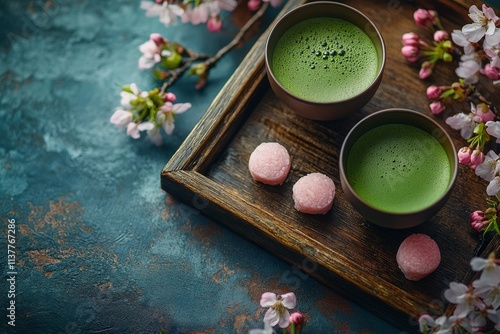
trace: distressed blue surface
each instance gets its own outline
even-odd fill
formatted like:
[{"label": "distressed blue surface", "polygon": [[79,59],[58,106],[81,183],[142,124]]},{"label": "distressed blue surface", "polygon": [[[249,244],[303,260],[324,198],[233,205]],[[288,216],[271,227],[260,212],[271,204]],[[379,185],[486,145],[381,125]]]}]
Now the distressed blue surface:
[{"label": "distressed blue surface", "polygon": [[[1,285],[2,333],[158,333],[163,329],[167,333],[247,333],[249,329],[261,327],[264,310],[257,305],[263,291],[283,293],[293,290],[298,298],[298,307],[310,321],[304,333],[395,333],[399,331],[360,307],[347,301],[292,266],[202,215],[193,208],[181,204],[160,189],[159,173],[249,49],[251,44],[235,50],[218,65],[211,75],[208,88],[200,92],[192,89],[196,79],[185,77],[172,90],[181,102],[191,102],[194,107],[178,119],[174,136],[167,138],[164,147],[154,147],[144,140],[134,141],[108,122],[119,101],[119,85],[136,82],[142,90],[156,87],[150,75],[137,69],[138,47],[153,32],[160,32],[169,39],[183,42],[197,51],[212,54],[231,39],[237,30],[229,21],[221,34],[210,34],[204,26],[178,26],[166,28],[155,18],[146,18],[137,0],[97,1],[82,0],[22,1],[0,0],[0,211],[2,216],[1,263],[3,278],[7,275],[6,238],[8,218],[16,220],[16,327],[7,326],[6,314],[8,286],[5,279]],[[267,25],[275,11],[266,18]]]}]

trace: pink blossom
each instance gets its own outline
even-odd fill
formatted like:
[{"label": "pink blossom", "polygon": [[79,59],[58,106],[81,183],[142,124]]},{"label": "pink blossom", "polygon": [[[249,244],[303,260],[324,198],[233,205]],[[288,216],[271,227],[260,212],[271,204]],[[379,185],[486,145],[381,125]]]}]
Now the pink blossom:
[{"label": "pink blossom", "polygon": [[207,22],[207,27],[209,31],[214,32],[218,32],[222,30],[222,21],[218,15],[214,16],[212,16]]},{"label": "pink blossom", "polygon": [[253,12],[253,11],[257,11],[260,7],[261,3],[261,0],[249,0],[247,4],[249,10]]},{"label": "pink blossom", "polygon": [[418,34],[411,32],[410,33],[406,33],[402,35],[402,44],[405,46],[414,46],[418,47],[419,43],[420,43],[420,39],[418,35]]},{"label": "pink blossom", "polygon": [[472,118],[464,113],[459,113],[447,118],[445,121],[449,126],[455,130],[460,130],[461,135],[463,139],[468,139],[472,136],[474,128],[476,127],[476,124]]},{"label": "pink blossom", "polygon": [[445,41],[450,39],[449,33],[443,30],[438,30],[434,33],[433,37],[434,41],[439,43],[440,42]]},{"label": "pink blossom", "polygon": [[167,39],[162,36],[161,34],[157,33],[152,33],[150,36],[150,40],[154,42],[158,47],[160,47],[165,44],[168,43]]},{"label": "pink blossom", "polygon": [[500,79],[500,69],[496,67],[493,67],[489,62],[488,65],[487,63],[482,71],[482,72],[484,75],[493,80],[497,80]]},{"label": "pink blossom", "polygon": [[484,212],[480,210],[477,210],[473,212],[470,217],[471,221],[481,221],[485,220],[484,213]]},{"label": "pink blossom", "polygon": [[406,45],[402,47],[401,52],[404,57],[410,62],[417,62],[420,56],[420,50],[418,47],[410,45]]},{"label": "pink blossom", "polygon": [[432,85],[428,87],[426,91],[427,97],[430,99],[437,99],[441,95],[442,91],[441,87],[434,85]]},{"label": "pink blossom", "polygon": [[164,94],[163,98],[165,102],[174,102],[176,100],[176,96],[175,94],[171,92],[168,92]]},{"label": "pink blossom", "polygon": [[440,113],[446,109],[446,108],[443,102],[439,101],[434,101],[436,102],[433,102],[429,105],[432,113],[436,115],[440,114]]},{"label": "pink blossom", "polygon": [[466,165],[470,164],[472,151],[471,148],[466,146],[467,147],[462,147],[458,152],[457,154],[458,158],[460,164]]},{"label": "pink blossom", "polygon": [[278,296],[276,294],[269,292],[265,292],[262,296],[260,302],[261,307],[269,307],[264,317],[264,322],[269,322],[271,326],[279,325],[279,327],[284,328],[288,327],[290,322],[290,314],[288,309],[293,309],[296,305],[296,298],[293,292],[288,293]]},{"label": "pink blossom", "polygon": [[421,66],[419,73],[419,78],[423,80],[424,79],[428,78],[432,73],[433,71],[434,64],[435,63],[426,61]]},{"label": "pink blossom", "polygon": [[464,52],[467,56],[468,55],[474,52],[474,47],[472,43],[467,39],[461,30],[453,30],[451,34],[452,39],[455,44],[464,48]]},{"label": "pink blossom", "polygon": [[466,84],[474,84],[478,82],[481,67],[481,63],[474,59],[467,59],[467,60],[460,62],[458,67],[455,71],[458,77],[463,78]]},{"label": "pink blossom", "polygon": [[482,151],[478,149],[476,149],[472,152],[471,157],[470,166],[473,170],[477,168],[476,167],[483,163],[483,162],[485,159],[485,157]]},{"label": "pink blossom", "polygon": [[417,25],[427,27],[431,25],[435,22],[435,12],[423,9],[419,9],[414,12],[413,17]]},{"label": "pink blossom", "polygon": [[294,324],[296,326],[302,326],[304,322],[304,317],[301,313],[297,312],[295,312],[290,315],[290,322]]},{"label": "pink blossom", "polygon": [[139,49],[143,55],[139,58],[138,67],[141,69],[148,69],[152,67],[157,63],[161,62],[161,48],[151,39],[141,45],[140,45]]},{"label": "pink blossom", "polygon": [[495,116],[495,115],[488,105],[484,103],[481,103],[476,106],[474,106],[471,102],[471,111],[475,114],[478,119],[478,123],[486,123],[494,120]]},{"label": "pink blossom", "polygon": [[500,29],[496,28],[496,24],[499,19],[496,15],[493,9],[483,4],[482,10],[479,10],[476,5],[472,5],[469,9],[469,16],[473,21],[473,23],[464,25],[462,31],[465,37],[471,42],[476,43],[484,37],[487,44],[490,45],[497,45],[500,41]]}]

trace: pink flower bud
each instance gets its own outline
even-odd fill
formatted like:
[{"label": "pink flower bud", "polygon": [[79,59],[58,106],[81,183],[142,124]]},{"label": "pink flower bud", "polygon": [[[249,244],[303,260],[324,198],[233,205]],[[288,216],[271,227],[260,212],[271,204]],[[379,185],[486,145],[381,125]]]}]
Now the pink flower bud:
[{"label": "pink flower bud", "polygon": [[434,18],[431,12],[424,9],[419,9],[414,12],[413,17],[417,25],[425,27],[432,25],[434,21]]},{"label": "pink flower bud", "polygon": [[253,12],[253,11],[257,11],[260,7],[261,3],[261,0],[249,0],[247,4],[249,10]]},{"label": "pink flower bud", "polygon": [[471,156],[471,160],[470,162],[471,166],[469,166],[473,169],[474,169],[483,162],[485,158],[483,153],[481,150],[477,149],[476,149],[472,152]]},{"label": "pink flower bud", "polygon": [[150,40],[154,42],[158,47],[163,45],[167,43],[167,40],[160,34],[156,33],[152,33],[150,36]]},{"label": "pink flower bud", "polygon": [[482,71],[482,72],[484,75],[493,80],[497,80],[500,79],[500,69],[496,67],[493,67],[491,64],[487,63]]},{"label": "pink flower bud", "polygon": [[439,101],[435,101],[429,105],[430,108],[432,113],[436,115],[440,114],[446,108],[443,102]]},{"label": "pink flower bud", "polygon": [[471,221],[471,227],[475,230],[479,232],[481,232],[484,225],[482,221]]},{"label": "pink flower bud", "polygon": [[433,85],[432,85],[428,87],[426,91],[427,97],[430,99],[438,99],[442,92],[442,90],[439,86]]},{"label": "pink flower bud", "polygon": [[470,147],[462,147],[458,152],[457,154],[458,158],[460,164],[466,165],[470,164],[472,151]]},{"label": "pink flower bud", "polygon": [[484,212],[480,210],[475,210],[470,216],[470,222],[477,221],[481,222],[485,220],[484,213]]},{"label": "pink flower bud", "polygon": [[420,55],[420,53],[419,55],[420,50],[418,47],[410,45],[406,45],[402,47],[401,52],[404,57],[409,61],[412,62],[416,62],[418,59]]},{"label": "pink flower bud", "polygon": [[289,320],[291,322],[295,325],[302,325],[304,322],[304,317],[301,313],[297,312],[295,312],[291,314]]},{"label": "pink flower bud", "polygon": [[443,30],[438,30],[433,34],[434,41],[439,43],[440,42],[445,41],[450,39],[449,33]]},{"label": "pink flower bud", "polygon": [[481,103],[476,106],[476,116],[480,117],[480,122],[485,123],[489,121],[493,121],[495,117],[495,115],[488,105],[484,103]]},{"label": "pink flower bud", "polygon": [[219,16],[215,15],[217,16],[213,16],[207,20],[207,27],[209,31],[214,32],[220,32],[222,28],[222,21]]},{"label": "pink flower bud", "polygon": [[174,102],[176,99],[176,95],[174,93],[168,92],[163,95],[163,100],[166,102]]},{"label": "pink flower bud", "polygon": [[419,78],[423,80],[424,79],[428,78],[432,73],[433,71],[433,67],[430,63],[424,62],[421,67],[420,71],[419,72]]},{"label": "pink flower bud", "polygon": [[402,35],[402,42],[404,46],[418,46],[419,44],[420,39],[418,35],[416,33],[410,32],[411,33],[406,33]]}]

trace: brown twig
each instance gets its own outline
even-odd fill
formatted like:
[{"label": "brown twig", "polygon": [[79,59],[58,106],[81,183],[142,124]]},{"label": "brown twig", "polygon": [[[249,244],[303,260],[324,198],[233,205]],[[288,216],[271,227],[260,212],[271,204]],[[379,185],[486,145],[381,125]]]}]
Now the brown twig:
[{"label": "brown twig", "polygon": [[190,67],[194,62],[203,60],[205,65],[206,65],[207,71],[213,67],[221,58],[235,47],[242,41],[246,34],[258,20],[262,18],[269,6],[269,2],[263,2],[261,8],[253,14],[253,15],[246,23],[229,43],[218,51],[215,55],[209,56],[197,53],[186,48],[184,49],[190,57],[179,67],[168,72],[168,79],[163,84],[161,90],[163,93],[169,87],[173,85]]}]

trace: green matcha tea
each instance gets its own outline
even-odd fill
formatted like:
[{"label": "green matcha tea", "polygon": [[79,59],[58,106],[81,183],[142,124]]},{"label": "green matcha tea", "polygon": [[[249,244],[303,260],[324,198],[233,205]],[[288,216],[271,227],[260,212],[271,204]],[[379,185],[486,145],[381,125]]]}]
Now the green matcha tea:
[{"label": "green matcha tea", "polygon": [[291,27],[279,39],[272,55],[271,66],[273,73],[278,81],[288,90],[302,99],[320,102],[331,102],[343,100],[353,97],[361,93],[374,82],[379,70],[379,62],[376,49],[369,36],[358,27],[350,22],[338,18],[320,17],[305,20]]},{"label": "green matcha tea", "polygon": [[347,178],[353,189],[365,202],[376,208],[395,213],[406,213],[420,210],[431,205],[445,194],[451,180],[450,163],[445,150],[439,142],[428,133],[411,125],[399,124],[388,124],[373,129],[365,133],[355,142],[350,151],[347,158],[346,172]]}]

